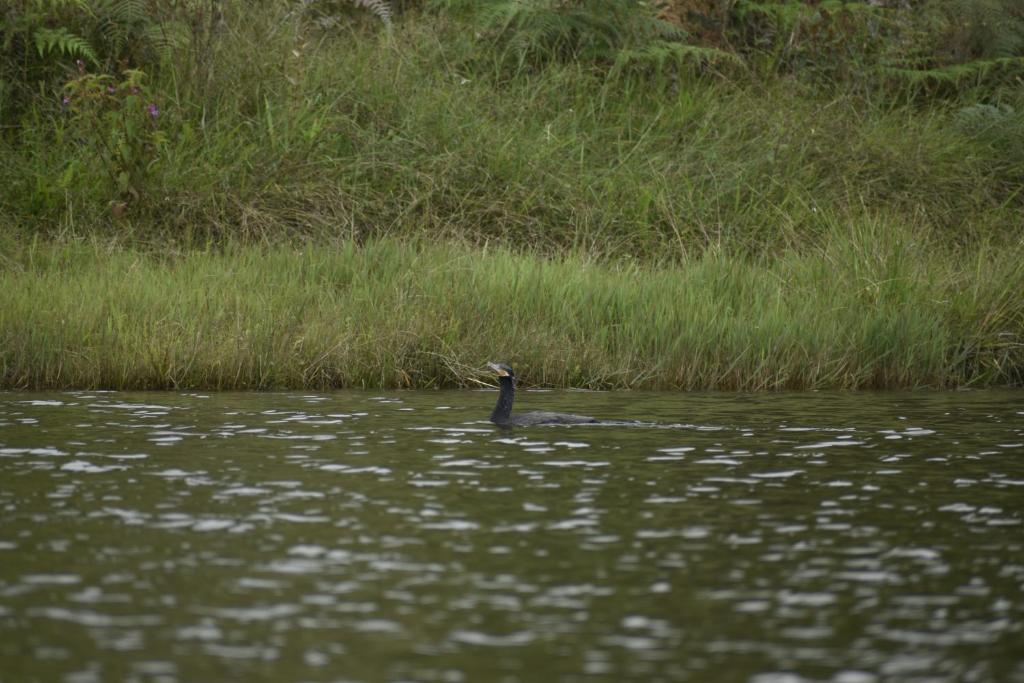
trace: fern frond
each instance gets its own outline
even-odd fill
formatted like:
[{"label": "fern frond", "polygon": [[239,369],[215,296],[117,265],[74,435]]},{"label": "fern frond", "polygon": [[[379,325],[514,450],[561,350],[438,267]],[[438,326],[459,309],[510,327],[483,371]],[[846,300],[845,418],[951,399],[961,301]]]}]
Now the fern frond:
[{"label": "fern frond", "polygon": [[89,43],[85,39],[70,32],[65,28],[61,27],[56,29],[40,28],[33,33],[33,41],[40,57],[45,57],[48,53],[57,52],[65,56],[83,59],[87,59],[94,64],[98,64],[99,60]]},{"label": "fern frond", "polygon": [[125,25],[144,23],[149,21],[146,5],[142,0],[117,0],[111,4],[109,11],[109,15],[112,20],[120,24]]},{"label": "fern frond", "polygon": [[1007,57],[977,60],[965,63],[925,69],[913,69],[901,67],[883,66],[879,68],[882,73],[914,85],[941,84],[945,83],[954,84],[967,80],[985,76],[994,71],[1005,69],[1015,71],[1020,70],[1024,71],[1024,56],[1020,57]]},{"label": "fern frond", "polygon": [[167,21],[147,26],[143,32],[145,42],[149,44],[159,59],[165,62],[171,58],[174,52],[183,48],[188,45],[191,39],[191,31],[188,25],[179,21]]},{"label": "fern frond", "polygon": [[[651,41],[682,39],[686,34],[680,28],[658,18],[656,12],[645,3],[634,0],[492,0],[479,3],[474,12],[475,20],[485,28],[489,40],[498,42],[515,54],[521,64],[528,60],[541,62],[557,58],[582,58],[612,62],[619,51],[629,46],[644,45]],[[449,6],[462,0],[446,0]]]}]

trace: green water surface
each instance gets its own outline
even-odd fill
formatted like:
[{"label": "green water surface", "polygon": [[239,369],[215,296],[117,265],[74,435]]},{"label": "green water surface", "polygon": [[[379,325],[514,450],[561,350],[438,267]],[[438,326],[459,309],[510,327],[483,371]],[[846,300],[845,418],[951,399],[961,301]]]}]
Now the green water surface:
[{"label": "green water surface", "polygon": [[685,394],[529,392],[519,396],[522,406],[649,423],[500,430],[486,422],[494,391],[321,394],[0,393],[0,682],[45,681],[348,681],[531,682],[560,681],[941,682],[1024,681],[1024,396],[1012,391],[880,394]]}]

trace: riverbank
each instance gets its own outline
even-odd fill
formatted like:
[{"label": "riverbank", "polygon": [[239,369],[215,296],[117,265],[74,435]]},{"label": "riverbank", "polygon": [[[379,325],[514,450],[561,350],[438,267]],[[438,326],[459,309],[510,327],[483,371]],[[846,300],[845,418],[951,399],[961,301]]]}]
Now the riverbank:
[{"label": "riverbank", "polygon": [[78,6],[17,5],[0,56],[0,237],[0,386],[11,388],[225,389],[460,386],[474,383],[487,359],[513,362],[526,383],[603,388],[726,389],[945,387],[1021,384],[1024,373],[1024,244],[1021,237],[1024,177],[1024,55],[944,50],[957,41],[914,28],[942,26],[954,38],[976,30],[1015,32],[1011,2],[987,20],[911,5],[856,11],[797,3],[797,25],[772,24],[773,12],[729,15],[714,39],[653,19],[648,3],[405,3],[393,20],[356,2],[323,16],[320,5],[277,0],[258,5],[233,0],[205,5],[116,4],[140,16],[102,15]]},{"label": "riverbank", "polygon": [[866,219],[825,235],[815,247],[755,260],[712,251],[669,265],[601,262],[577,253],[553,258],[505,249],[379,240],[360,246],[350,241],[301,248],[234,245],[221,249],[157,255],[98,240],[6,246],[0,285],[0,384],[5,388],[230,389],[465,386],[488,377],[482,365],[493,358],[514,363],[524,383],[599,388],[688,389],[838,389],[1020,385],[1024,369],[1024,253],[981,247],[953,252],[912,239],[879,222]]},{"label": "riverbank", "polygon": [[661,71],[608,69],[607,60],[566,59],[509,71],[506,54],[467,24],[447,16],[410,14],[388,32],[339,26],[327,32],[296,18],[290,3],[269,3],[257,10],[228,3],[227,29],[214,35],[209,53],[183,50],[144,70],[102,72],[86,63],[27,100],[14,134],[0,138],[0,225],[29,237],[85,235],[188,247],[226,241],[290,242],[400,237],[523,246],[553,254],[578,249],[612,258],[684,259],[718,247],[756,255],[811,244],[833,225],[857,222],[866,211],[899,231],[956,246],[985,241],[1019,244],[1024,160],[1024,110],[1017,85],[977,87],[926,100],[868,70],[850,82],[761,73],[754,66],[731,72],[667,63]]}]

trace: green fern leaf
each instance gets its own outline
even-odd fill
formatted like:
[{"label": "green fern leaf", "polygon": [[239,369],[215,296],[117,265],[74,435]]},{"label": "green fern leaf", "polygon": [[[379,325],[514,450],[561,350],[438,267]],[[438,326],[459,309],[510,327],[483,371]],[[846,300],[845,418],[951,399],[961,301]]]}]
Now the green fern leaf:
[{"label": "green fern leaf", "polygon": [[993,59],[975,60],[970,62],[926,69],[914,69],[899,67],[884,66],[880,69],[882,73],[904,81],[910,84],[940,84],[945,83],[954,84],[966,80],[985,76],[991,72],[997,70],[1024,71],[1024,56],[1020,57],[1005,57]]},{"label": "green fern leaf", "polygon": [[153,51],[161,61],[165,62],[171,59],[174,53],[188,45],[191,38],[190,28],[181,21],[168,21],[147,26],[144,30],[142,35],[146,44],[150,45]]},{"label": "green fern leaf", "polygon": [[112,20],[123,25],[146,23],[148,19],[146,6],[142,0],[118,0],[110,6],[109,15]]},{"label": "green fern leaf", "polygon": [[40,57],[45,57],[48,53],[57,52],[64,56],[82,59],[87,59],[95,65],[99,63],[96,54],[86,40],[69,32],[65,27],[55,29],[41,28],[36,30],[33,36],[33,40]]}]

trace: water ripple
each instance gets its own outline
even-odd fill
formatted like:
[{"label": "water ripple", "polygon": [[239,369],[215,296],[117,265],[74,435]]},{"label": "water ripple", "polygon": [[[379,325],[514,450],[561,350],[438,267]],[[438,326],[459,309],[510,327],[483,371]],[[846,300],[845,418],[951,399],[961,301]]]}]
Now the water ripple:
[{"label": "water ripple", "polygon": [[905,680],[1024,681],[1018,642],[1023,631],[1024,525],[1024,426],[1017,393],[744,396],[535,392],[529,399],[541,409],[576,410],[623,417],[598,429],[500,431],[484,421],[483,392],[397,392],[393,394],[137,394],[74,392],[50,395],[0,394],[0,656],[12,680],[287,680],[560,681],[737,680],[770,682],[886,683]]}]

